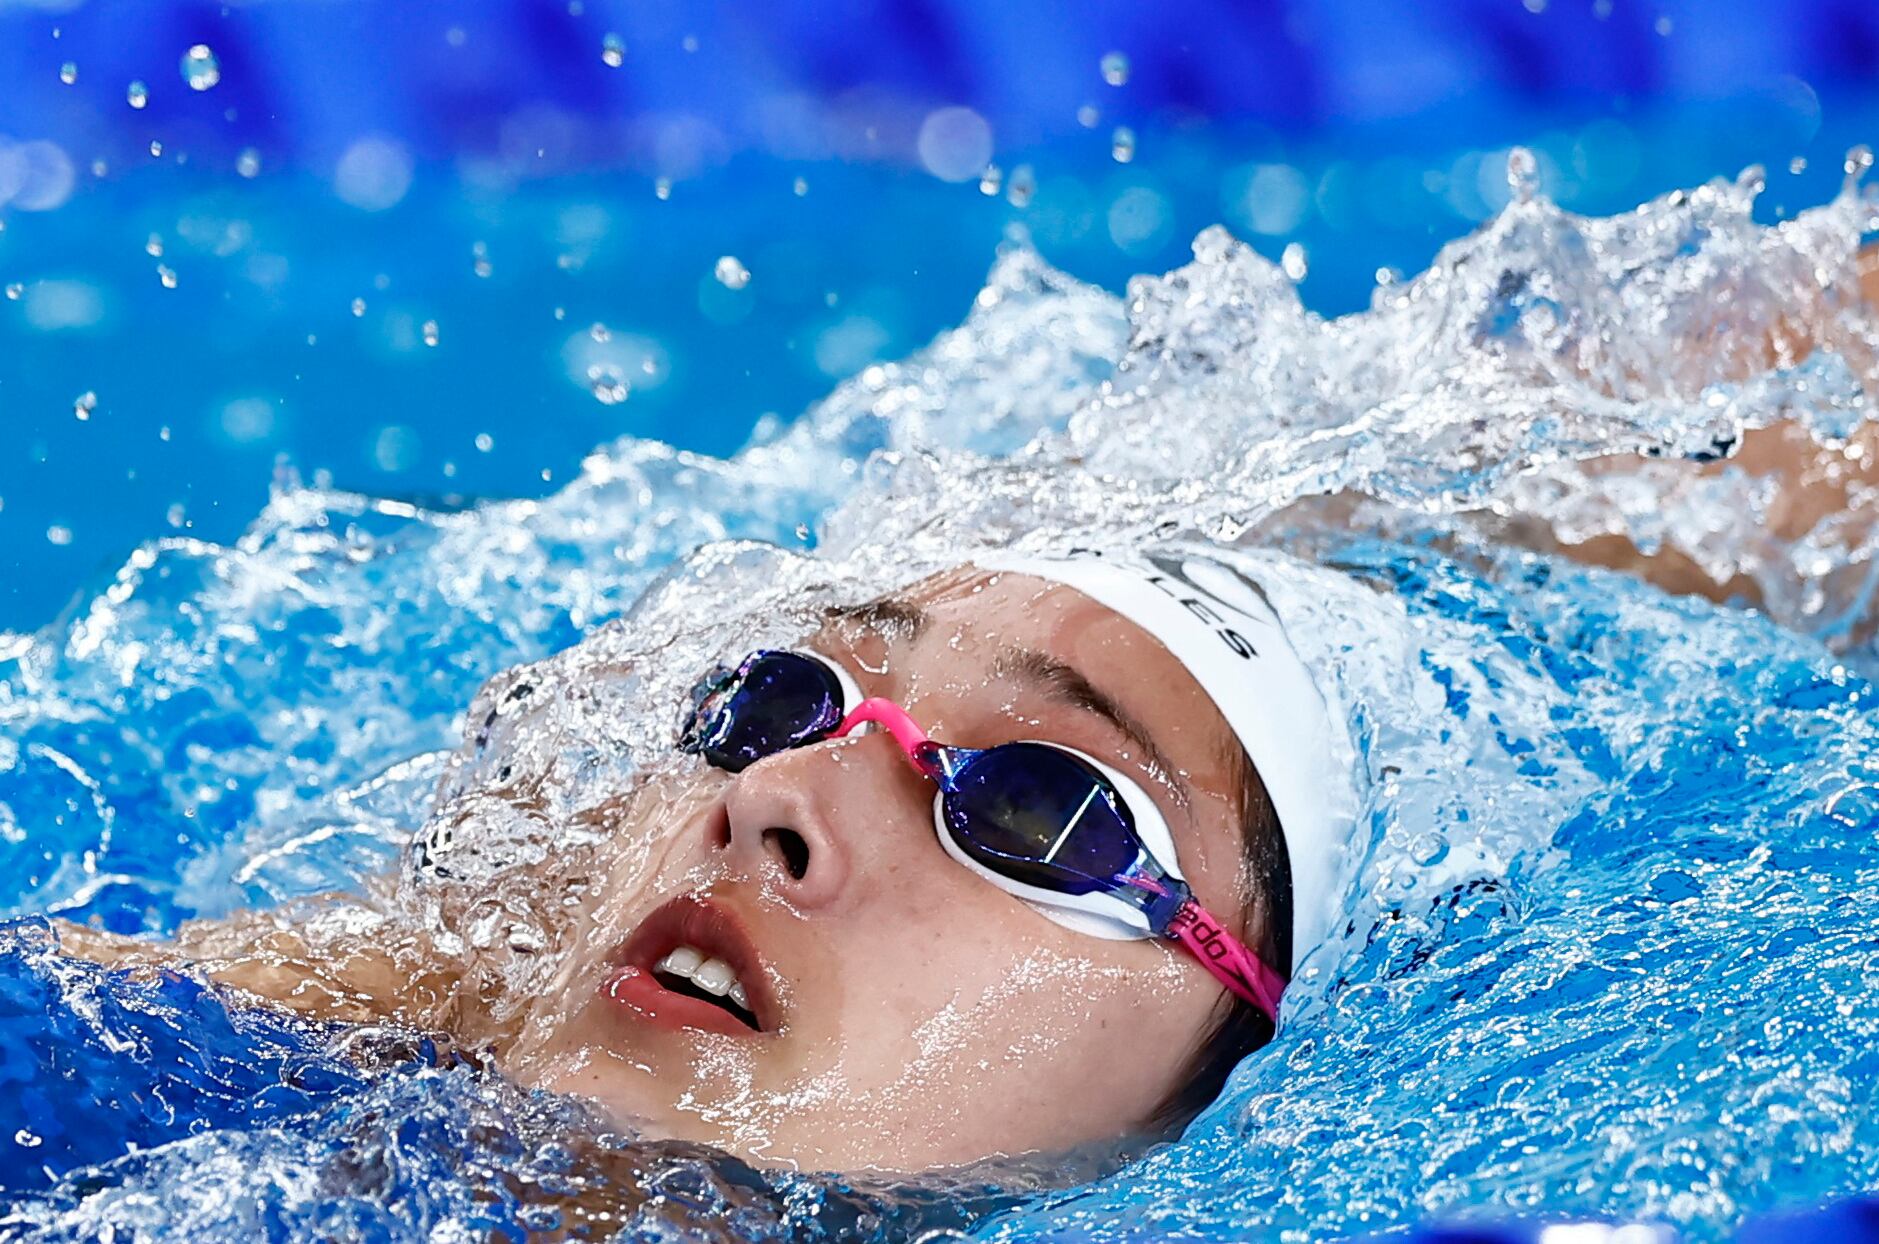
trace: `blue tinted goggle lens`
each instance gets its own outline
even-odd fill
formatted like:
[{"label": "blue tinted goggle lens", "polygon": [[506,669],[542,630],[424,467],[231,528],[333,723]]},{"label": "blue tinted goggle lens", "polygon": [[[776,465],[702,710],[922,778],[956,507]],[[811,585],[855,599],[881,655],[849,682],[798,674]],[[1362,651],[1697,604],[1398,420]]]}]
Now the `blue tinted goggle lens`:
[{"label": "blue tinted goggle lens", "polygon": [[983,866],[1022,884],[1071,895],[1113,890],[1138,861],[1141,849],[1131,814],[1112,785],[1100,772],[1068,752],[1035,743],[1014,743],[974,753],[943,781],[942,816],[959,847]]},{"label": "blue tinted goggle lens", "polygon": [[820,662],[793,652],[767,651],[754,654],[733,672],[701,685],[681,738],[681,748],[701,754],[712,765],[736,773],[772,754],[825,739],[842,721],[843,689],[834,673]]}]

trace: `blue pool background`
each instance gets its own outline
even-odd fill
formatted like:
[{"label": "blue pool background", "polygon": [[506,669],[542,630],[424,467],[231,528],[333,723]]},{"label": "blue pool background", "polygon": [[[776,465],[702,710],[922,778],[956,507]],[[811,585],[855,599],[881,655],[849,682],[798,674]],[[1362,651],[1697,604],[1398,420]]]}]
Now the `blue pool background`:
[{"label": "blue pool background", "polygon": [[[1273,258],[1294,241],[1307,253],[1306,303],[1328,314],[1363,306],[1383,269],[1409,272],[1498,206],[1505,147],[1523,141],[1541,153],[1543,186],[1570,209],[1600,213],[1758,161],[1772,174],[1766,218],[1829,196],[1847,146],[1879,136],[1879,16],[1868,5],[1594,5],[1192,6],[1176,20],[1138,5],[1094,6],[1076,23],[993,5],[699,7],[664,12],[625,5],[432,6],[289,3],[232,8],[99,3],[0,8],[0,131],[10,138],[0,282],[23,287],[0,307],[0,629],[31,629],[103,582],[139,542],[179,531],[227,542],[255,518],[279,463],[382,497],[541,495],[560,486],[594,445],[628,432],[716,453],[734,449],[766,412],[786,418],[865,362],[899,356],[962,316],[1005,230],[1020,224],[1057,265],[1108,286],[1179,263],[1195,230],[1221,219]],[[112,1065],[107,1033],[140,1041],[162,1085],[84,1119],[39,1094],[29,1066],[0,1066],[0,1090],[60,1170],[227,1121],[318,1113],[342,1136],[361,1084],[292,1025],[225,1009],[185,981],[164,982],[94,1024],[52,1007],[54,969],[32,958],[28,926],[5,958],[2,1051],[42,1050],[73,1075]],[[923,168],[916,137],[924,117],[960,105],[984,118],[1004,177],[1029,164],[1039,187],[1028,207]],[[338,167],[361,144],[379,178],[410,179],[393,204],[369,211],[337,195]],[[450,1075],[416,1060],[405,1082],[377,1082],[375,1102],[435,1098],[437,1136],[451,1136]],[[1743,1237],[1856,1239],[1872,1212],[1852,1206]],[[215,48],[223,81],[199,94],[183,86],[175,61],[195,41]],[[619,405],[597,401],[581,370],[597,357],[622,365],[633,394]],[[1113,48],[1131,59],[1127,84],[1104,84],[1097,63]],[[726,253],[754,274],[741,292],[711,278]],[[454,1151],[419,1134],[402,1151],[444,1163]],[[1136,131],[1134,159],[1113,159],[1114,126]],[[606,31],[626,44],[619,70],[599,56]],[[124,103],[131,78],[150,84],[145,110]],[[443,1170],[403,1185],[450,1192]]]},{"label": "blue pool background", "polygon": [[[1180,262],[1195,231],[1221,220],[1273,258],[1294,242],[1306,251],[1305,303],[1329,314],[1364,306],[1381,269],[1411,273],[1505,199],[1499,168],[1512,142],[1539,150],[1543,188],[1570,210],[1606,212],[1758,162],[1771,170],[1768,217],[1830,195],[1846,147],[1879,134],[1879,8],[1851,0],[1780,4],[1591,0],[1183,5],[1178,15],[1123,0],[1079,6],[1073,23],[1044,6],[838,3],[639,5],[593,0],[440,6],[352,0],[221,6],[128,0],[39,0],[0,7],[0,281],[20,294],[0,304],[0,630],[34,630],[155,535],[232,539],[256,514],[278,461],[378,495],[543,495],[595,445],[626,432],[720,454],[738,446],[765,413],[787,417],[867,361],[898,357],[962,315],[1007,227],[1021,224],[1059,267],[1110,287]],[[918,150],[922,121],[955,106],[983,118],[994,164],[1035,172],[1029,207],[929,173]],[[625,403],[596,401],[581,335],[598,322],[613,334],[599,361],[631,374]],[[186,87],[177,62],[197,42],[218,57],[220,82],[201,93]],[[711,279],[726,253],[755,274],[742,292]],[[1112,50],[1129,58],[1125,84],[1106,84],[1098,64]],[[1116,126],[1136,132],[1132,162],[1110,157]],[[351,151],[355,203],[335,193]],[[625,48],[618,69],[601,59],[610,32]],[[147,84],[145,108],[126,103],[131,81]]]}]

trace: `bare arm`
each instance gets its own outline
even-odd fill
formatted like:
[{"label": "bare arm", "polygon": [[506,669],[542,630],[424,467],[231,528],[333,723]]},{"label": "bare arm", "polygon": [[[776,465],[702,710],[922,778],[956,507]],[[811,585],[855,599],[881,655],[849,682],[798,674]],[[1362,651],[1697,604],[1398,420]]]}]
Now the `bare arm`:
[{"label": "bare arm", "polygon": [[114,934],[65,921],[54,921],[63,953],[115,967],[186,970],[314,1019],[349,1022],[396,1022],[429,1029],[445,1024],[456,980],[425,937],[356,900],[325,897],[292,906],[287,911],[240,911],[224,917],[185,922],[170,941],[156,941]]},{"label": "bare arm", "polygon": [[[1842,446],[1824,446],[1793,420],[1748,432],[1731,457],[1715,463],[1678,465],[1698,478],[1716,478],[1730,471],[1766,494],[1765,532],[1779,542],[1791,543],[1812,536],[1826,545],[1849,548],[1870,539],[1879,520],[1879,425],[1869,420]],[[1590,564],[1627,571],[1672,592],[1765,606],[1764,583],[1739,572],[1724,580],[1709,571],[1685,550],[1670,547],[1642,549],[1626,534],[1603,534],[1575,542],[1562,542],[1534,523],[1520,523],[1512,533],[1521,541]],[[1744,373],[1798,363],[1814,350],[1814,339],[1804,328],[1784,320],[1761,341],[1748,344],[1740,357]],[[1614,456],[1584,464],[1587,478],[1664,468],[1664,464],[1628,456]],[[1879,309],[1879,247],[1860,256],[1860,292],[1868,304]],[[1842,638],[1849,643],[1865,643],[1879,630],[1879,616],[1866,616]],[[1879,380],[1867,366],[1869,387]]]}]

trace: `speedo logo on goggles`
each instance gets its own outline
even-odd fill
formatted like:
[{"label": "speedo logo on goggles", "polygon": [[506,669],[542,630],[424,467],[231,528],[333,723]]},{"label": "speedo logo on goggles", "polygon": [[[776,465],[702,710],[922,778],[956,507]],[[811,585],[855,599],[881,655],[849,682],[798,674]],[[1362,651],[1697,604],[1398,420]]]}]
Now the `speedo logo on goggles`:
[{"label": "speedo logo on goggles", "polygon": [[1068,928],[1112,940],[1161,937],[1180,942],[1228,989],[1275,1021],[1285,981],[1200,905],[1179,871],[1170,828],[1149,796],[1127,776],[1080,750],[1045,741],[1020,741],[982,749],[955,748],[932,741],[903,708],[884,698],[863,698],[855,681],[837,665],[811,652],[759,650],[732,669],[715,670],[696,687],[679,746],[732,773],[778,752],[849,734],[864,724],[878,724],[897,741],[915,768],[937,784],[933,823],[943,849],[962,865]]}]

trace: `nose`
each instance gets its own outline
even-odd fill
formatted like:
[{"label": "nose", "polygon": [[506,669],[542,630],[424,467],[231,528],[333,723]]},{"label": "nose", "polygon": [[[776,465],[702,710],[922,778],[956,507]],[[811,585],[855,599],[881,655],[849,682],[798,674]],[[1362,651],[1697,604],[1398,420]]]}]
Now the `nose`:
[{"label": "nose", "polygon": [[932,794],[889,739],[871,737],[792,749],[763,759],[736,776],[727,789],[716,830],[718,847],[733,856],[743,872],[760,878],[798,908],[827,908],[841,901],[874,860],[892,852],[914,815],[923,816]]}]

